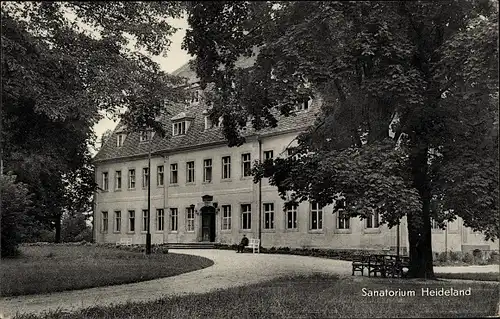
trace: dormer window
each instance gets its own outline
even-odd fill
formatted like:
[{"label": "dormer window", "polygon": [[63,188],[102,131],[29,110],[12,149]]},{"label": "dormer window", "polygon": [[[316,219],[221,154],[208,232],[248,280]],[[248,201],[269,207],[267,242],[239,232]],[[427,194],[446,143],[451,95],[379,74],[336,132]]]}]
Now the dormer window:
[{"label": "dormer window", "polygon": [[205,130],[213,128],[214,126],[211,120],[209,115],[206,115],[205,118]]},{"label": "dormer window", "polygon": [[125,138],[125,134],[118,134],[117,137],[117,147],[119,147],[123,146],[123,145]]},{"label": "dormer window", "polygon": [[198,103],[199,101],[199,90],[196,90],[191,93],[191,103]]},{"label": "dormer window", "polygon": [[186,133],[186,122],[184,121],[180,122],[178,122],[173,124],[173,136],[181,135],[185,135]]},{"label": "dormer window", "polygon": [[313,100],[309,98],[308,100],[305,100],[300,103],[301,104],[296,105],[296,111],[300,112],[301,111],[306,111],[310,108],[312,101]]},{"label": "dormer window", "polygon": [[143,142],[151,140],[154,135],[154,132],[150,130],[140,131],[140,142]]}]

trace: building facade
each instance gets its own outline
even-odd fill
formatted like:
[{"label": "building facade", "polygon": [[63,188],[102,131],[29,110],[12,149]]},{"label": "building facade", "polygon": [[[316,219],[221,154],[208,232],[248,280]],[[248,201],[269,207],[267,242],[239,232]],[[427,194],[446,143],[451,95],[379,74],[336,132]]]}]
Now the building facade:
[{"label": "building facade", "polygon": [[[408,245],[406,223],[403,219],[399,230],[379,224],[379,217],[375,215],[368,219],[362,220],[355,218],[345,219],[333,212],[333,206],[319,207],[313,203],[302,203],[295,209],[283,210],[283,202],[275,188],[265,178],[259,183],[254,183],[251,171],[254,161],[287,156],[287,146],[294,145],[296,136],[313,122],[321,103],[321,98],[299,104],[295,116],[280,119],[277,127],[256,132],[249,128],[246,134],[247,142],[239,147],[227,147],[219,123],[211,123],[200,91],[191,80],[193,95],[188,104],[175,106],[168,112],[174,116],[163,116],[162,122],[172,130],[164,139],[147,132],[129,133],[120,125],[95,157],[96,179],[100,188],[95,197],[94,230],[96,241],[100,243],[115,243],[124,238],[130,238],[134,244],[145,244],[148,222],[148,181],[151,189],[150,229],[153,244],[203,242],[237,244],[245,233],[249,238],[260,238],[262,247],[318,248],[347,249],[394,250],[398,242],[403,252]],[[493,249],[494,243],[484,241],[482,235],[474,233],[457,219],[445,231],[433,227],[433,250],[438,251],[458,251],[478,248],[488,250]],[[184,66],[177,74],[193,78],[192,72]],[[150,156],[150,170],[147,162]]]}]

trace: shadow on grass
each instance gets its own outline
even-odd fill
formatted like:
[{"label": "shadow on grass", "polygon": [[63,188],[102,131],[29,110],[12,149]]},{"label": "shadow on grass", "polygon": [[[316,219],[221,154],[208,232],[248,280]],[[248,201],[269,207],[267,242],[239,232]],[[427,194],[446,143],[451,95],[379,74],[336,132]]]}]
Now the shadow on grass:
[{"label": "shadow on grass", "polygon": [[[334,277],[321,275],[285,277],[262,283],[247,286],[215,291],[203,294],[164,298],[157,301],[89,308],[73,313],[66,313],[59,311],[45,313],[40,317],[25,315],[15,317],[20,319],[31,318],[201,318],[320,318],[406,318],[410,317],[417,318],[427,317],[438,318],[461,317],[482,317],[494,314],[499,295],[498,286],[484,283],[453,283],[441,281],[416,281],[396,279],[384,280],[361,277]],[[451,297],[434,297],[424,296],[419,292],[422,288],[437,289],[464,289],[471,288],[472,292],[471,296]],[[368,297],[363,295],[363,288],[373,291],[392,290],[416,291],[415,297]]]}]

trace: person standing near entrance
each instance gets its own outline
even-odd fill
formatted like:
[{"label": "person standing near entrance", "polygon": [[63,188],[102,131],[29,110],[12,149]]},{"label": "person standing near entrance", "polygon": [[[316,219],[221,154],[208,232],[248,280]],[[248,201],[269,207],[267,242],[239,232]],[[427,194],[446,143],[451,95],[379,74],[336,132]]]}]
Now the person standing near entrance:
[{"label": "person standing near entrance", "polygon": [[245,234],[244,234],[242,239],[239,245],[238,244],[238,248],[237,253],[243,253],[244,248],[249,245],[249,241]]}]

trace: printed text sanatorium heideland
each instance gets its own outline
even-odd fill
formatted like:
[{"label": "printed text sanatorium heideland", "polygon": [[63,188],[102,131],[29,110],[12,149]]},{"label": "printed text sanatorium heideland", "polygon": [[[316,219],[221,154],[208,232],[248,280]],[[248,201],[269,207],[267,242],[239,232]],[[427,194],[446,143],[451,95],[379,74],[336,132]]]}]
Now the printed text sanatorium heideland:
[{"label": "printed text sanatorium heideland", "polygon": [[378,290],[373,290],[365,288],[362,288],[362,296],[367,297],[411,297],[418,296],[417,293],[421,296],[439,297],[454,296],[471,296],[471,288],[458,290],[453,288],[422,288],[419,290],[403,290],[399,289],[395,290],[386,289]]}]

